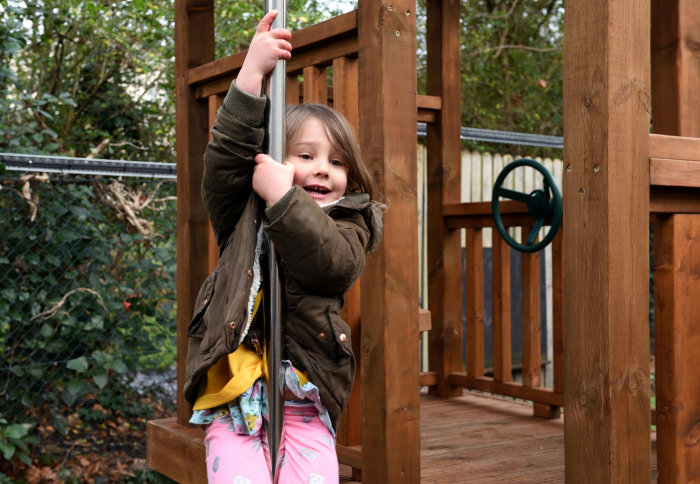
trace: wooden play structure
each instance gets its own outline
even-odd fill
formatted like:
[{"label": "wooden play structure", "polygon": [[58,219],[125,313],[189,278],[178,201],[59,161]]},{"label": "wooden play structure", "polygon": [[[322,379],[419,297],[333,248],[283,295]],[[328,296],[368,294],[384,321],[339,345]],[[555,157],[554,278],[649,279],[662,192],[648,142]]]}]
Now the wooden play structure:
[{"label": "wooden play structure", "polygon": [[[513,382],[510,340],[510,249],[496,238],[493,245],[494,363],[488,377],[484,367],[484,321],[482,229],[493,226],[490,203],[460,203],[459,1],[427,0],[428,95],[416,96],[416,55],[415,0],[359,0],[359,9],[293,34],[293,58],[288,64],[287,102],[326,102],[343,112],[357,128],[362,150],[390,208],[385,216],[385,243],[369,260],[360,282],[348,294],[345,315],[352,328],[359,369],[354,392],[337,435],[339,462],[352,468],[352,479],[370,483],[418,482],[440,466],[440,474],[428,482],[539,482],[642,483],[655,479],[665,483],[700,482],[700,251],[700,5],[694,0],[596,0],[566,3],[564,57],[564,221],[552,245],[554,384],[546,387],[541,381],[539,253],[522,255],[522,381]],[[214,1],[175,0],[178,194],[178,385],[184,382],[187,326],[199,286],[215,263],[217,254],[200,197],[203,155],[215,114],[244,57],[244,53],[214,60]],[[460,398],[466,388],[533,402],[528,420],[543,424],[563,419],[563,458],[557,477],[526,478],[533,467],[528,447],[506,456],[507,467],[523,480],[500,480],[476,475],[477,462],[466,459],[431,460],[420,440],[454,408],[495,407],[502,401],[470,395],[467,403]],[[148,466],[179,482],[205,482],[203,433],[187,424],[191,408],[179,397],[177,418],[148,422]],[[415,133],[417,121],[427,122],[428,311],[419,311]],[[653,232],[656,411],[650,410],[650,366],[649,313],[650,225]],[[467,349],[463,366],[461,286],[462,230],[466,239]],[[502,201],[501,212],[505,225],[527,227],[533,223],[519,203]],[[436,436],[455,445],[468,439],[456,410]],[[421,331],[429,331],[429,372],[419,371],[418,339]],[[489,426],[480,429],[483,448],[489,441]],[[480,418],[472,413],[469,423],[473,433]],[[419,386],[430,387],[430,396],[421,396]]]}]

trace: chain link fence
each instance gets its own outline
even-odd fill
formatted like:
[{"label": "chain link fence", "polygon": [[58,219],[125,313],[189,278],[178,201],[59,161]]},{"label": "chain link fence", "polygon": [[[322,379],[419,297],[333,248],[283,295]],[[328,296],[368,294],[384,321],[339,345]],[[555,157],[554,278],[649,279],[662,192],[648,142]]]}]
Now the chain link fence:
[{"label": "chain link fence", "polygon": [[[51,174],[37,172],[21,174],[9,171],[0,177],[0,341],[0,428],[20,424],[29,429],[43,428],[42,437],[64,433],[68,430],[67,416],[86,401],[99,399],[102,405],[130,405],[128,391],[150,391],[146,376],[173,369],[176,357],[175,296],[176,248],[176,216],[175,183],[171,180],[141,179],[100,176]],[[141,388],[134,388],[134,381],[140,381]]]}]

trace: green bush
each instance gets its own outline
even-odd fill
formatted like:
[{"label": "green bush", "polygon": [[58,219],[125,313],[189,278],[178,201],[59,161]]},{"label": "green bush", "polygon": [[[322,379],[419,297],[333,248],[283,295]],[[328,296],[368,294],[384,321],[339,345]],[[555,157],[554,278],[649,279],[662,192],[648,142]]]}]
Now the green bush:
[{"label": "green bush", "polygon": [[76,406],[86,398],[97,399],[103,407],[127,406],[123,396],[133,374],[153,372],[174,366],[176,353],[175,304],[175,184],[138,183],[132,182],[115,185],[133,202],[129,209],[137,208],[141,231],[125,215],[128,211],[110,191],[106,180],[58,177],[47,183],[41,176],[28,179],[3,180],[0,191],[0,315],[0,400],[7,421],[0,421],[0,431],[3,454],[9,454],[11,444],[20,452],[30,432],[20,435],[18,425],[39,408],[52,416],[51,426],[59,433],[68,430],[59,408]]}]

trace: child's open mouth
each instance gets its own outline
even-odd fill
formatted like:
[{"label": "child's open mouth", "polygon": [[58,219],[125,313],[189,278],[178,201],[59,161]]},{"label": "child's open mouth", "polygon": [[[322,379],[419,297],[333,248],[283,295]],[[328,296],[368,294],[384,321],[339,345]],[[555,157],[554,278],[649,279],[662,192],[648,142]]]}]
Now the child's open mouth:
[{"label": "child's open mouth", "polygon": [[330,192],[330,190],[324,187],[320,186],[314,186],[305,186],[304,189],[313,198],[319,197],[323,197],[324,196]]}]

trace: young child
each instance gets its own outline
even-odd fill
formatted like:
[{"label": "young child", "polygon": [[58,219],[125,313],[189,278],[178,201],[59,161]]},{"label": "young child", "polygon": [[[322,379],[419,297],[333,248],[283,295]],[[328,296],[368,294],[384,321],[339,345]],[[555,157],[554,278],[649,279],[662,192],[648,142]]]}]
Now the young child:
[{"label": "young child", "polygon": [[261,309],[266,247],[263,229],[277,250],[283,291],[283,347],[284,420],[277,463],[276,483],[338,483],[338,467],[334,440],[335,430],[352,388],[355,366],[348,325],[339,316],[345,293],[359,276],[365,264],[365,253],[376,248],[382,237],[381,204],[375,201],[375,188],[347,119],[329,107],[313,104],[287,107],[286,158],[283,165],[262,153],[265,139],[265,115],[269,100],[261,94],[265,75],[272,70],[277,60],[291,58],[290,32],[283,29],[270,29],[276,10],[261,19],[239,74],[229,90],[212,129],[212,138],[206,150],[202,194],[220,249],[220,261],[200,290],[190,326],[184,397],[194,406],[191,422],[203,426],[205,434],[207,475],[210,483],[271,483],[271,474],[265,422],[268,418],[264,355],[264,317]]}]

